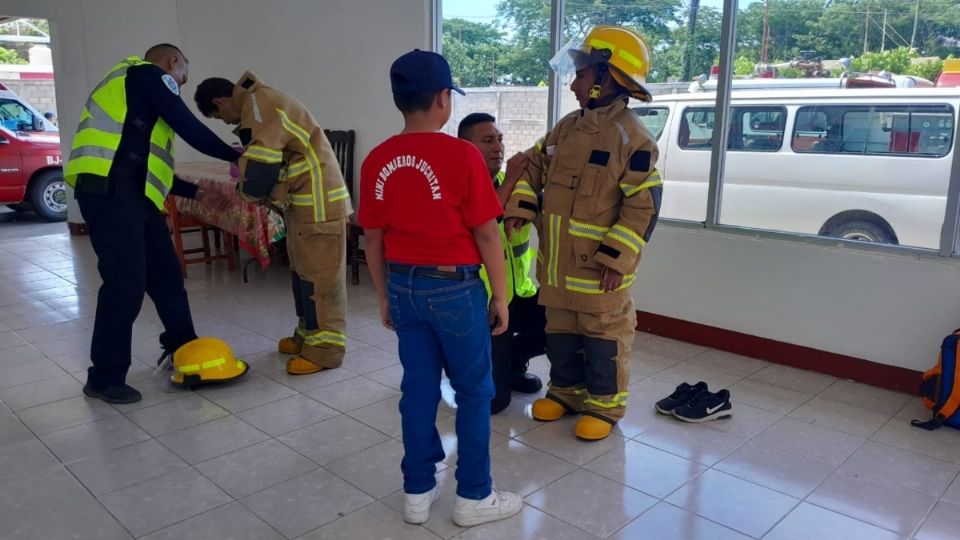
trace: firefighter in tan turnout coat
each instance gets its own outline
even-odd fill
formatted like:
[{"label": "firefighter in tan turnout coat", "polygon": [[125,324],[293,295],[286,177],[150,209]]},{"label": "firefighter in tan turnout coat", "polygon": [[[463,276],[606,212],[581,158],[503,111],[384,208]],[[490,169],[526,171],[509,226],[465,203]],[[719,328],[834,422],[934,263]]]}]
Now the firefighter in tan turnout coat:
[{"label": "firefighter in tan turnout coat", "polygon": [[239,124],[237,131],[245,150],[239,162],[240,174],[239,188],[244,197],[253,200],[267,199],[284,208],[284,217],[287,229],[287,247],[293,273],[293,291],[299,323],[292,336],[280,339],[279,352],[298,355],[286,362],[289,374],[305,374],[341,366],[344,357],[346,340],[345,329],[346,322],[345,255],[346,219],[352,212],[350,198],[339,166],[328,139],[308,109],[293,97],[265,85],[252,73],[246,72],[235,85],[226,79],[217,78],[207,79],[198,87],[195,98],[199,109],[205,116],[220,119],[230,124]]},{"label": "firefighter in tan turnout coat", "polygon": [[[650,67],[650,53],[642,38],[630,31],[613,27],[596,27],[583,39],[568,44],[550,63],[561,77],[574,73],[571,87],[583,108],[563,118],[535,147],[513,157],[508,164],[507,181],[513,183],[505,214],[507,228],[512,230],[524,223],[542,218],[538,263],[541,302],[546,308],[547,355],[551,363],[550,384],[546,397],[534,402],[533,416],[540,421],[555,421],[566,414],[581,413],[575,432],[578,438],[593,440],[604,439],[625,412],[629,379],[627,354],[633,342],[636,318],[630,290],[642,252],[657,221],[663,184],[655,167],[659,153],[654,139],[627,104],[630,97],[648,101],[651,95],[642,87]],[[538,192],[543,194],[542,208],[538,203]]]}]

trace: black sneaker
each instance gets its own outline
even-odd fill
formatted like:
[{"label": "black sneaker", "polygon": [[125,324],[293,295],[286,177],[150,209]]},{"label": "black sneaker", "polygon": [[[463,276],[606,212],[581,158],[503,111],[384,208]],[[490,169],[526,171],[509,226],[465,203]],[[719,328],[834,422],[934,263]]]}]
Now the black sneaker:
[{"label": "black sneaker", "polygon": [[120,404],[129,404],[139,402],[142,398],[141,393],[127,384],[108,386],[105,390],[101,391],[94,390],[88,383],[83,388],[83,392],[87,397],[97,398],[109,403]]},{"label": "black sneaker", "polygon": [[663,414],[671,415],[676,408],[688,402],[699,394],[708,390],[707,383],[701,381],[692,386],[685,382],[680,384],[671,395],[657,402],[655,406],[656,410]]},{"label": "black sneaker", "polygon": [[528,372],[524,372],[514,375],[512,382],[512,390],[517,392],[531,394],[539,392],[542,388],[542,384],[541,379],[536,375]]},{"label": "black sneaker", "polygon": [[728,390],[724,389],[714,393],[706,391],[701,393],[685,404],[674,409],[673,414],[676,418],[688,422],[698,423],[731,416],[732,414],[732,406],[730,400],[730,394]]}]

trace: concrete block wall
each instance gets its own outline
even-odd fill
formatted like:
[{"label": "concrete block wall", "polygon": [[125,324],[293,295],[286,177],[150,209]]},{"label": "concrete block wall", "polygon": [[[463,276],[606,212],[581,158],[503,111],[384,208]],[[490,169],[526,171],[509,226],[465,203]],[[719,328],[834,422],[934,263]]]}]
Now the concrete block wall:
[{"label": "concrete block wall", "polygon": [[[548,89],[539,87],[487,87],[483,88],[466,88],[466,96],[454,95],[453,113],[450,120],[443,130],[454,137],[460,121],[469,114],[476,112],[484,112],[495,116],[504,135],[505,153],[507,157],[532,146],[536,140],[547,132]],[[689,83],[649,84],[649,90],[655,95],[670,93],[685,92]],[[561,112],[565,113],[575,110],[579,107],[572,92],[566,91],[561,94]]]}]

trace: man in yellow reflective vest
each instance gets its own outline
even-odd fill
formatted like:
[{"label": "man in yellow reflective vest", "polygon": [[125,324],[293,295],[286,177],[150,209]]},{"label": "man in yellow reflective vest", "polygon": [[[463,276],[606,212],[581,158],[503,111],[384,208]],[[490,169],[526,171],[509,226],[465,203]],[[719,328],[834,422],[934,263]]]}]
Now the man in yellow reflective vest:
[{"label": "man in yellow reflective vest", "polygon": [[[507,331],[492,338],[492,358],[495,395],[491,403],[492,414],[496,414],[509,406],[511,399],[511,390],[523,393],[537,393],[542,387],[542,382],[536,375],[526,372],[530,359],[545,353],[546,336],[545,331],[546,320],[544,308],[538,304],[538,289],[530,274],[536,251],[530,247],[530,224],[526,224],[508,238],[501,222],[500,229],[506,263],[509,324]],[[494,117],[485,113],[474,113],[465,117],[458,126],[458,137],[472,142],[482,153],[495,186],[499,187],[505,175],[501,170],[504,158],[503,136],[498,128]],[[481,276],[487,284],[486,272],[481,270]]]},{"label": "man in yellow reflective vest", "polygon": [[98,269],[103,282],[99,294],[91,347],[92,366],[88,371],[84,394],[112,403],[132,403],[142,399],[139,392],[124,382],[131,363],[132,329],[146,292],[152,299],[165,331],[159,336],[163,348],[171,352],[196,337],[179,263],[164,216],[164,200],[168,194],[196,198],[207,196],[194,185],[174,178],[173,144],[175,132],[201,153],[226,161],[237,160],[237,153],[195,118],[180,97],[180,88],[187,82],[188,60],[176,46],[162,44],[149,48],[143,59],[131,56],[111,69],[93,90],[82,113],[65,172],[65,180],[73,189],[98,259]]},{"label": "man in yellow reflective vest", "polygon": [[[584,38],[574,39],[551,60],[551,66],[561,79],[567,79],[582,108],[563,117],[540,143],[509,160],[506,184],[511,193],[505,212],[505,229],[509,232],[528,221],[542,218],[538,272],[541,302],[547,309],[547,353],[551,364],[550,383],[546,397],[535,401],[531,413],[536,420],[555,421],[567,414],[581,414],[574,431],[577,437],[588,440],[605,439],[626,410],[629,378],[627,357],[635,335],[636,316],[630,290],[643,251],[657,223],[662,193],[662,181],[656,167],[659,152],[654,138],[629,106],[629,98],[648,101],[652,98],[644,86],[652,58],[644,39],[629,29],[599,25]],[[540,192],[544,203],[537,204]]]},{"label": "man in yellow reflective vest", "polygon": [[210,78],[199,84],[194,100],[202,114],[238,126],[237,131],[245,150],[239,162],[240,174],[239,188],[242,195],[251,200],[269,199],[283,208],[287,232],[287,247],[291,265],[295,306],[299,321],[293,336],[280,339],[278,348],[281,353],[297,355],[287,361],[287,373],[294,375],[308,374],[341,366],[345,354],[346,334],[346,302],[345,263],[346,219],[352,212],[350,197],[337,160],[327,137],[308,109],[294,98],[261,82],[255,75],[248,71],[235,84],[224,78]]}]

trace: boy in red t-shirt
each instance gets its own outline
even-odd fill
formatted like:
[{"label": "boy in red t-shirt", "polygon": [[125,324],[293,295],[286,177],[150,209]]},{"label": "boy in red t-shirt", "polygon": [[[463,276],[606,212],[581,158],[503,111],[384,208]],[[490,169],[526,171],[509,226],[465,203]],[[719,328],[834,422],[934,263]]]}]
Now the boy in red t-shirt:
[{"label": "boy in red t-shirt", "polygon": [[[463,91],[454,86],[447,61],[438,54],[417,50],[397,58],[390,71],[394,101],[406,121],[403,131],[372,150],[362,165],[359,222],[364,227],[366,259],[380,302],[383,324],[398,333],[400,359],[404,369],[400,406],[405,454],[401,464],[404,477],[405,521],[423,524],[437,495],[436,464],[445,456],[435,424],[440,395],[441,373],[446,370],[458,404],[456,431],[458,439],[457,496],[453,519],[459,526],[471,526],[508,517],[522,510],[523,502],[516,494],[494,490],[490,474],[490,401],[494,393],[491,372],[490,335],[505,332],[508,321],[503,250],[496,220],[503,214],[481,155],[472,144],[438,132],[451,116],[451,90]],[[490,276],[492,296],[489,300],[478,272],[483,262]]]}]

